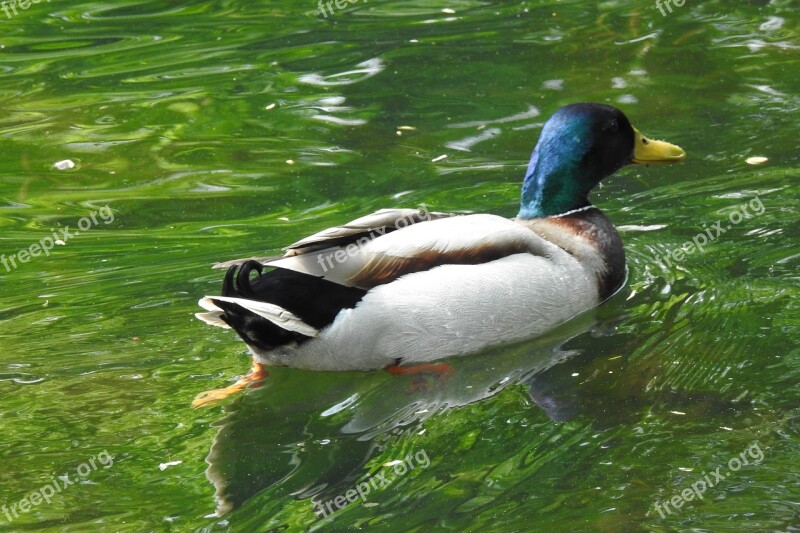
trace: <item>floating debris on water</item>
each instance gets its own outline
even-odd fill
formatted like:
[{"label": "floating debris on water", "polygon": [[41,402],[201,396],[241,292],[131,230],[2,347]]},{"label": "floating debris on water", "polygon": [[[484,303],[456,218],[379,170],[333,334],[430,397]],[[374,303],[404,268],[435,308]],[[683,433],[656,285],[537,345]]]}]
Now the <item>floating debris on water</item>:
[{"label": "floating debris on water", "polygon": [[754,156],[747,158],[745,162],[750,165],[760,165],[765,163],[769,160],[768,159],[767,157],[759,156]]},{"label": "floating debris on water", "polygon": [[448,156],[445,154],[443,154],[431,160],[431,161],[435,163],[443,160],[447,158]]},{"label": "floating debris on water", "polygon": [[59,161],[55,163],[53,165],[56,169],[61,170],[68,170],[76,167],[75,163],[71,160],[67,159],[65,160]]},{"label": "floating debris on water", "polygon": [[161,463],[159,466],[159,470],[163,471],[172,466],[180,465],[183,462],[180,460],[176,461],[172,461],[165,463]]}]

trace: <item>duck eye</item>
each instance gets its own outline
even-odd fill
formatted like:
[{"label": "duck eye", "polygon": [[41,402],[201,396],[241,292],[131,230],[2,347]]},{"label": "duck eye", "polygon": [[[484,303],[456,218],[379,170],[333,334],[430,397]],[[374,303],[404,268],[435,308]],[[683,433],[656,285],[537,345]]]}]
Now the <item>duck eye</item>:
[{"label": "duck eye", "polygon": [[607,125],[605,129],[613,133],[614,132],[618,131],[619,128],[618,123],[616,120],[611,120]]}]

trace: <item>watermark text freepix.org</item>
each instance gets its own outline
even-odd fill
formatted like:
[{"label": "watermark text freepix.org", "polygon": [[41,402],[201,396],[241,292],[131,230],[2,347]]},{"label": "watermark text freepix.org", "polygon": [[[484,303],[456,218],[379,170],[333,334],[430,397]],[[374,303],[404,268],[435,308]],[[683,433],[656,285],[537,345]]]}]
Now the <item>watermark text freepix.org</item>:
[{"label": "watermark text freepix.org", "polygon": [[670,14],[673,13],[672,4],[673,4],[677,7],[682,7],[686,4],[686,0],[665,0],[663,4],[661,0],[656,0],[656,6],[659,10],[661,12],[662,16],[666,16],[666,12],[664,8],[665,5]]},{"label": "watermark text freepix.org", "polygon": [[[751,464],[758,464],[764,459],[764,455],[760,447],[758,442],[755,442],[737,456],[735,456],[729,460],[727,465],[730,472],[721,473],[721,466],[717,467],[711,474],[712,478],[704,471],[702,474],[702,478],[673,496],[663,501],[654,504],[656,510],[662,518],[674,512],[670,508],[671,505],[676,513],[685,503],[693,500],[696,498],[702,500],[704,492],[708,489],[717,486],[718,483],[728,478],[732,472],[736,472],[743,466],[747,466]],[[754,461],[748,461],[748,457]]]},{"label": "watermark text freepix.org", "polygon": [[[385,235],[390,229],[386,227],[382,227],[374,230],[367,236],[362,237],[342,248],[337,249],[333,252],[321,253],[317,256],[317,261],[325,274],[330,269],[334,268],[335,264],[342,264],[350,257],[355,256],[361,248],[375,238]],[[432,220],[432,215],[423,203],[417,212],[397,219],[394,224],[394,230],[398,230],[419,222]]]},{"label": "watermark text freepix.org", "polygon": [[[318,0],[318,11],[326,18],[328,17],[328,13],[326,12],[325,7],[327,4],[328,11],[332,14],[334,13],[333,6],[335,5],[338,10],[342,10],[346,8],[348,4],[354,4],[360,1],[360,0],[328,0],[325,3],[324,0]],[[364,3],[367,3],[367,0],[361,0]]]},{"label": "watermark text freepix.org", "polygon": [[686,242],[678,248],[670,250],[661,258],[654,256],[654,260],[662,266],[672,267],[673,260],[677,263],[685,260],[685,255],[689,255],[697,251],[704,252],[707,245],[736,225],[742,222],[745,218],[749,218],[763,214],[766,209],[760,198],[757,196],[747,203],[742,204],[735,210],[730,213],[728,219],[729,223],[723,228],[723,221],[718,221],[713,225],[705,228],[694,236],[691,241]]},{"label": "watermark text freepix.org", "polygon": [[51,503],[53,497],[67,489],[72,485],[86,478],[101,466],[107,469],[113,466],[113,457],[104,449],[96,457],[92,457],[87,461],[76,468],[77,476],[70,477],[69,473],[52,478],[50,483],[46,484],[15,503],[11,504],[5,503],[0,508],[0,521],[3,517],[10,523],[19,517],[21,513],[27,513],[44,502]]},{"label": "watermark text freepix.org", "polygon": [[369,493],[380,488],[388,487],[396,478],[404,475],[418,466],[423,469],[427,468],[431,463],[426,451],[422,450],[413,454],[409,453],[403,460],[397,460],[386,463],[384,467],[394,467],[389,471],[381,470],[344,493],[324,502],[312,502],[314,506],[314,513],[320,518],[324,518],[349,504],[359,500],[366,501]]},{"label": "watermark text freepix.org", "polygon": [[[5,268],[7,272],[18,267],[17,261],[21,264],[28,263],[33,257],[39,257],[42,253],[49,257],[51,250],[57,245],[66,245],[69,239],[79,236],[80,232],[75,230],[70,230],[70,226],[56,229],[51,228],[52,236],[43,237],[40,241],[7,257],[5,254],[0,255],[0,262]],[[110,207],[106,205],[97,211],[94,211],[87,216],[80,219],[77,224],[78,229],[84,232],[99,224],[98,217],[106,224],[114,223],[114,215]]]},{"label": "watermark text freepix.org", "polygon": [[[0,2],[0,8],[4,11],[6,15],[9,19],[18,14],[17,7],[23,10],[27,10],[30,6],[36,4],[41,3],[42,0],[8,0]],[[50,2],[50,0],[45,1]]]}]

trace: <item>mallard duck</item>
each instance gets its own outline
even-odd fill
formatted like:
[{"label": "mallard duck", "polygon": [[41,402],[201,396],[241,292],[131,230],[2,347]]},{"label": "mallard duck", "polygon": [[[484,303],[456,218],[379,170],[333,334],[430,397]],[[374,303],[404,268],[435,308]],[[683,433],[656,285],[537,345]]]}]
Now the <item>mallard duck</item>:
[{"label": "mallard duck", "polygon": [[523,180],[519,214],[513,220],[490,214],[457,215],[413,209],[383,209],[338,227],[327,229],[288,246],[283,257],[241,260],[220,264],[228,268],[220,296],[205,296],[199,303],[206,311],[195,315],[206,323],[235,330],[251,350],[254,364],[251,374],[230,387],[200,395],[194,405],[221,398],[266,376],[265,366],[285,366],[315,370],[362,371],[389,368],[400,372],[437,364],[440,359],[477,352],[489,346],[534,337],[600,304],[623,286],[627,273],[622,241],[610,220],[588,200],[588,194],[600,181],[627,165],[682,161],[686,153],[678,146],[645,138],[619,109],[603,104],[581,103],[560,107],[544,125]]}]

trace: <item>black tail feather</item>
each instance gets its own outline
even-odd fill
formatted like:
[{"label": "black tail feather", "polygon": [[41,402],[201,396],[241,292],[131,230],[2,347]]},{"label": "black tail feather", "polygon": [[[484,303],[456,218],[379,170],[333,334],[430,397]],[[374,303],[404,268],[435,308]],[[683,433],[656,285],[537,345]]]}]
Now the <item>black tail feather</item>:
[{"label": "black tail feather", "polygon": [[[329,325],[343,309],[355,307],[365,294],[365,290],[344,286],[310,275],[278,268],[264,274],[264,266],[253,260],[229,268],[223,281],[222,296],[241,298],[271,303],[293,313],[307,324],[320,330]],[[301,343],[311,338],[301,334],[284,330],[266,319],[234,303],[213,300],[215,304],[224,311],[223,320],[235,330],[246,343],[264,351],[292,342]],[[254,270],[258,273],[258,277],[251,277]]]}]

